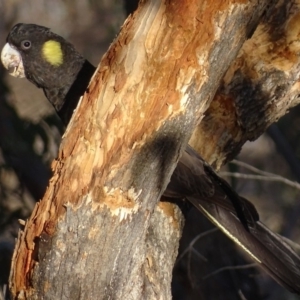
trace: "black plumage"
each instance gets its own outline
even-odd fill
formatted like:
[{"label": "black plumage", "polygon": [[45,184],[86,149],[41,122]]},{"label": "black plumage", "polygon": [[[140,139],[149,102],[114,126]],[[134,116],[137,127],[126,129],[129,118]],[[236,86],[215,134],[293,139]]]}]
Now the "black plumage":
[{"label": "black plumage", "polygon": [[[26,78],[39,88],[42,88],[47,98],[54,107],[65,124],[67,124],[80,98],[83,94],[96,68],[91,64],[75,49],[73,45],[65,40],[60,36],[50,31],[49,28],[32,24],[23,24],[21,23],[14,26],[11,31],[6,40],[8,44],[13,46],[20,53]],[[62,57],[62,63],[58,65],[47,61],[43,55],[43,47],[47,41],[53,41],[58,42],[61,47]],[[24,41],[29,41],[31,45],[28,49],[23,46]]]}]

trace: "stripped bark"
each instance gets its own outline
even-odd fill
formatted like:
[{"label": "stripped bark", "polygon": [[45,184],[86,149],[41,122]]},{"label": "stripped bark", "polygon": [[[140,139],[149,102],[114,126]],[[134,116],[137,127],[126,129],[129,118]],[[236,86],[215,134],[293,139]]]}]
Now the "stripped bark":
[{"label": "stripped bark", "polygon": [[[155,254],[150,256],[145,240],[149,241],[149,227],[151,215],[196,124],[202,117],[215,93],[221,79],[245,40],[253,31],[261,15],[269,1],[169,1],[151,0],[143,1],[136,13],[126,21],[119,35],[103,58],[89,87],[67,129],[57,159],[53,164],[54,173],[44,198],[37,205],[31,217],[20,234],[15,251],[10,279],[10,289],[15,299],[165,299],[170,298],[171,265],[174,261],[181,225],[181,221],[177,211],[162,205],[159,211],[165,217],[156,223],[156,229],[160,234],[161,255]],[[159,280],[165,273],[169,274],[165,281]]]},{"label": "stripped bark", "polygon": [[248,140],[252,141],[259,137],[268,127],[300,102],[299,96],[300,92],[300,61],[299,57],[300,45],[299,41],[300,29],[300,1],[289,1],[281,0],[274,6],[269,9],[251,38],[244,44],[237,57],[228,70],[203,120],[196,129],[190,142],[198,151],[216,167],[220,167],[225,162],[233,158],[240,150],[243,144]]}]

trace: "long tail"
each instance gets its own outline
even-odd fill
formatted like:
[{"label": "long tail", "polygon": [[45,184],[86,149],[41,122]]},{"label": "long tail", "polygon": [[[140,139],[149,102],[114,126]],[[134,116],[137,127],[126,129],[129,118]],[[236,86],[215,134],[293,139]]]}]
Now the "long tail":
[{"label": "long tail", "polygon": [[213,223],[227,235],[231,239],[243,249],[249,256],[277,282],[292,292],[300,294],[300,258],[286,242],[278,235],[267,228],[264,224],[259,221],[257,221],[248,226],[249,231],[245,229],[245,228],[237,217],[237,216],[225,209],[212,203],[189,197],[188,200],[208,218]]},{"label": "long tail", "polygon": [[284,239],[269,229],[259,220],[259,216],[253,204],[238,195],[229,185],[226,181],[219,177],[207,163],[191,148],[187,147],[180,160],[171,178],[171,180],[164,194],[165,197],[180,198],[185,198],[190,202],[231,239],[238,245],[262,268],[277,282],[292,292],[300,294],[300,258],[284,240]]}]

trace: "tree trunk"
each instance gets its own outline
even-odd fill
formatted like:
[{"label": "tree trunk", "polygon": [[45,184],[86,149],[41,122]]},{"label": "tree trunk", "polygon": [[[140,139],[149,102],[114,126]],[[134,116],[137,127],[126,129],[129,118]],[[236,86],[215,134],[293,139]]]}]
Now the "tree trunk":
[{"label": "tree trunk", "polygon": [[[13,299],[169,299],[171,275],[183,219],[176,207],[166,203],[156,205],[196,124],[201,120],[215,93],[223,76],[244,42],[254,30],[266,6],[271,6],[270,1],[169,1],[151,0],[142,2],[135,14],[127,19],[119,35],[103,58],[88,89],[73,117],[65,134],[57,159],[53,164],[54,174],[44,197],[37,206],[19,236],[14,255],[10,283]],[[210,157],[216,156],[227,157],[234,147],[226,149],[231,138],[217,152],[210,147]],[[231,107],[235,106],[228,101],[217,105]],[[237,149],[249,136],[243,140],[240,132]],[[240,106],[240,116],[244,117],[244,107]],[[242,130],[248,124],[245,120]]]}]

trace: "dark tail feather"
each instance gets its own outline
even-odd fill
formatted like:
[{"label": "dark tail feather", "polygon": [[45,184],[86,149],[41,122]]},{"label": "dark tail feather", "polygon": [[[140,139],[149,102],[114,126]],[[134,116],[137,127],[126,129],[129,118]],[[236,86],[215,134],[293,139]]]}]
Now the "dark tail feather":
[{"label": "dark tail feather", "polygon": [[210,177],[214,179],[214,180],[221,188],[231,201],[234,208],[237,216],[247,231],[249,231],[249,228],[248,223],[251,222],[258,220],[259,216],[255,209],[255,208],[252,210],[256,212],[256,216],[253,215],[254,219],[252,220],[251,221],[248,217],[247,219],[246,213],[243,209],[239,195],[232,189],[228,183],[216,174],[210,166],[205,163],[204,162],[204,167],[206,172],[210,175]]},{"label": "dark tail feather", "polygon": [[[273,279],[293,293],[300,294],[300,258],[286,242],[278,235],[274,233],[259,221],[255,222],[248,226],[249,230],[248,232],[243,225],[233,213],[223,208],[207,202],[202,201],[197,198],[188,198],[189,201],[197,208],[213,223],[219,228],[257,262],[259,266],[265,270]],[[244,201],[242,197],[240,201]]]}]

